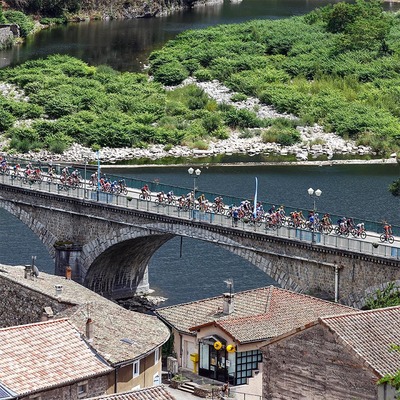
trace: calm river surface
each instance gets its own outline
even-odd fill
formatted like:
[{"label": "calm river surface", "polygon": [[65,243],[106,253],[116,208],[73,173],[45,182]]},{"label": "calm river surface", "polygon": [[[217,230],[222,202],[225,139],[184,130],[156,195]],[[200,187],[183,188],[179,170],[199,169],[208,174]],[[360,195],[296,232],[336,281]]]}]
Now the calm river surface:
[{"label": "calm river surface", "polygon": [[[396,225],[400,225],[400,200],[389,193],[386,187],[400,175],[400,168],[396,165],[372,165],[346,166],[295,166],[229,167],[203,167],[197,183],[198,190],[246,198],[254,197],[255,177],[259,180],[259,199],[266,202],[302,208],[312,208],[312,203],[307,193],[309,187],[322,189],[322,195],[317,204],[318,210],[376,221],[387,220]],[[271,279],[256,268],[240,258],[214,245],[187,239],[183,240],[182,258],[180,255],[180,238],[174,238],[159,249],[151,260],[149,268],[150,285],[158,294],[169,298],[165,304],[174,304],[221,294],[227,288],[223,281],[233,277],[235,290],[243,290],[273,283]],[[0,234],[3,239],[0,248],[0,263],[11,264],[25,264],[30,262],[32,254],[37,256],[37,264],[40,270],[53,273],[54,267],[53,262],[37,238],[19,220],[0,209]],[[161,183],[191,188],[194,180],[189,175],[186,167],[158,167],[156,168],[133,168],[121,170],[107,170],[107,172],[152,182],[156,180]]]},{"label": "calm river surface", "polygon": [[[79,58],[93,65],[107,64],[120,71],[140,71],[151,51],[158,48],[181,32],[188,29],[198,29],[218,24],[236,23],[256,19],[275,19],[304,14],[335,1],[317,0],[246,0],[237,4],[228,1],[172,15],[164,18],[123,21],[99,21],[74,24],[45,30],[28,39],[25,44],[0,52],[0,67],[18,64],[30,59],[41,58],[54,53],[67,54]],[[217,167],[203,168],[198,184],[200,190],[247,198],[253,197],[255,176],[259,178],[259,198],[264,201],[307,208],[312,206],[306,191],[310,187],[322,189],[322,195],[318,203],[319,209],[345,215],[374,220],[386,219],[394,224],[400,224],[399,201],[387,192],[387,186],[400,175],[398,166],[365,166],[303,167]],[[150,283],[157,293],[169,298],[167,304],[174,304],[220,294],[227,289],[224,280],[233,277],[235,290],[242,290],[273,283],[271,279],[243,260],[216,246],[193,240],[184,239],[182,253],[180,258],[180,240],[176,237],[163,246],[152,258],[149,269]],[[0,263],[23,265],[30,262],[32,255],[38,256],[36,263],[41,271],[54,273],[54,265],[45,249],[33,233],[14,217],[0,209],[0,233],[2,240],[0,246]],[[125,175],[151,181],[158,180],[163,183],[191,188],[193,181],[185,168],[162,167],[123,170]],[[387,3],[385,9],[399,10],[400,5]]]},{"label": "calm river surface", "polygon": [[[236,3],[226,0],[218,4],[214,4],[175,14],[164,18],[142,19],[123,21],[97,21],[80,23],[43,30],[33,37],[28,39],[26,43],[8,50],[0,51],[0,67],[21,63],[30,59],[42,58],[55,53],[66,54],[79,58],[93,65],[107,64],[120,71],[140,71],[145,63],[148,56],[152,50],[159,48],[168,40],[173,38],[180,32],[190,29],[199,29],[218,24],[226,24],[237,23],[257,19],[278,19],[307,13],[318,7],[322,7],[339,1],[315,0],[244,0],[240,3]],[[400,5],[395,3],[386,3],[384,8],[395,11],[399,9]]]}]

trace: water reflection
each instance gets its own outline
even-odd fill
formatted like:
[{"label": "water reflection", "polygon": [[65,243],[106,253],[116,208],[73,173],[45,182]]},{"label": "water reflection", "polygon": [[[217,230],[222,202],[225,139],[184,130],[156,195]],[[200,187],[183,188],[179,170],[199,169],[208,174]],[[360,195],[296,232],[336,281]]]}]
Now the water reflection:
[{"label": "water reflection", "polygon": [[[59,27],[55,27],[42,31],[30,38],[24,44],[0,52],[0,67],[18,64],[30,59],[42,58],[52,54],[67,54],[81,59],[93,65],[107,64],[120,71],[141,71],[151,51],[162,47],[168,40],[173,38],[180,32],[190,29],[198,29],[218,24],[226,24],[237,23],[255,19],[275,19],[305,14],[316,8],[333,2],[325,0],[245,0],[239,3],[225,1],[205,6],[200,6],[185,12],[179,12],[167,17],[148,19],[138,19],[123,21],[97,21],[85,22]],[[388,3],[384,7],[394,12],[400,8],[400,4]]]}]

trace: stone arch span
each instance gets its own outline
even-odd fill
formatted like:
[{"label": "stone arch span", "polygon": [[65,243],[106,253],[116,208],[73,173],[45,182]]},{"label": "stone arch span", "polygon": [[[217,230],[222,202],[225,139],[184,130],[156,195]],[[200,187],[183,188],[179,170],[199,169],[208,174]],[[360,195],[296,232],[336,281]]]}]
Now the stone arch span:
[{"label": "stone arch span", "polygon": [[121,297],[148,289],[147,272],[148,263],[155,252],[166,242],[176,236],[188,237],[214,244],[221,247],[246,260],[274,279],[281,287],[303,293],[303,288],[286,272],[281,268],[277,258],[244,245],[239,242],[235,238],[215,232],[211,232],[195,226],[175,224],[158,224],[146,224],[140,227],[124,227],[116,231],[111,231],[92,240],[83,246],[81,254],[82,268],[81,272],[84,285],[97,292],[112,297]]},{"label": "stone arch span", "polygon": [[33,215],[29,210],[25,210],[24,207],[17,205],[17,203],[7,201],[0,199],[0,207],[2,208],[14,216],[30,229],[41,241],[45,247],[52,258],[55,259],[55,252],[54,244],[57,240],[57,238],[40,220],[36,219]]}]

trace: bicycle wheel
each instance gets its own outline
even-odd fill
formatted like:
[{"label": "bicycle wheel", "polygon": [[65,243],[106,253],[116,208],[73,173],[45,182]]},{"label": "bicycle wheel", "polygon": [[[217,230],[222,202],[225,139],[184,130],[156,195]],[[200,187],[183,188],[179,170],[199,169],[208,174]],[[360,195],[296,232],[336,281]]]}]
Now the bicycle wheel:
[{"label": "bicycle wheel", "polygon": [[386,236],[384,233],[380,235],[380,240],[381,242],[385,242],[386,240]]},{"label": "bicycle wheel", "polygon": [[360,235],[361,239],[366,239],[366,235],[367,236],[365,231],[361,232]]},{"label": "bicycle wheel", "polygon": [[395,236],[391,235],[388,237],[388,242],[391,244],[395,243],[394,242],[394,237]]}]

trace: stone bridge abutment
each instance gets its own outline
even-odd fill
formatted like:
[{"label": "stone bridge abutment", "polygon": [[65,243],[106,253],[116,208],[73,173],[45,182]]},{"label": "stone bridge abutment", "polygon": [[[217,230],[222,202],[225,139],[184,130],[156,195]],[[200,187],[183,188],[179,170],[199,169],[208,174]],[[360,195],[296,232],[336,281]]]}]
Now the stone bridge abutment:
[{"label": "stone bridge abutment", "polygon": [[97,292],[109,297],[124,297],[137,292],[146,292],[149,287],[147,269],[150,258],[162,245],[175,236],[188,237],[209,242],[222,247],[247,260],[269,275],[283,288],[338,300],[342,303],[361,307],[368,289],[400,278],[400,260],[365,255],[295,240],[259,233],[246,231],[165,215],[56,194],[52,194],[0,184],[0,206],[21,220],[39,237],[55,261],[55,274],[64,275],[67,266],[72,267],[73,279]]}]

